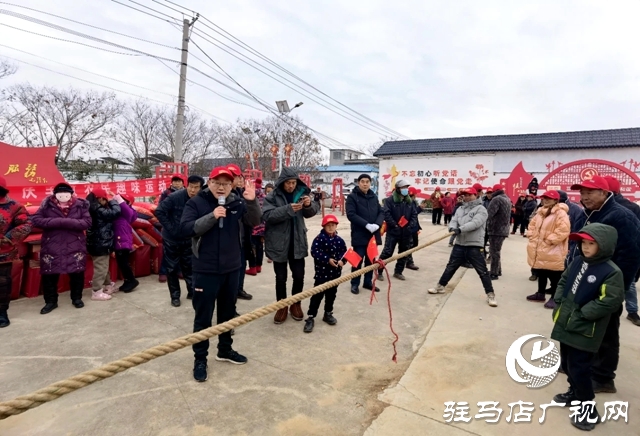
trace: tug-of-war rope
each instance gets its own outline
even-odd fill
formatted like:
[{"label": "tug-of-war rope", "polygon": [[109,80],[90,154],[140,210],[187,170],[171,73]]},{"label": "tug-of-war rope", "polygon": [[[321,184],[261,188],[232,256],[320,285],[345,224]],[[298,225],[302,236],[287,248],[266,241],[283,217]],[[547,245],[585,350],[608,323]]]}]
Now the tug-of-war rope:
[{"label": "tug-of-war rope", "polygon": [[[386,271],[388,284],[387,295],[387,301],[389,310],[391,331],[395,337],[393,344],[394,351],[393,360],[396,361],[397,354],[395,345],[398,340],[398,336],[393,329],[390,299],[391,283],[385,265],[425,248],[450,236],[446,233],[406,251],[400,253],[382,261],[378,260],[371,265],[331,281],[304,291],[288,298],[278,301],[204,330],[184,336],[106,364],[98,368],[87,371],[54,383],[36,391],[5,402],[0,402],[0,421],[10,416],[19,414],[99,381],[113,376],[119,373],[213,337],[253,321],[319,293],[371,271],[381,268]],[[376,298],[373,289],[370,304]]]}]

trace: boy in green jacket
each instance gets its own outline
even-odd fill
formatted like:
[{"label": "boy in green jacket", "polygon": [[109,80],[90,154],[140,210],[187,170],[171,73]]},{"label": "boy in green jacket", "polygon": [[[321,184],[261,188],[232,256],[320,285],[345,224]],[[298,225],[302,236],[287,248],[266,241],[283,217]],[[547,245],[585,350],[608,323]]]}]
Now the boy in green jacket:
[{"label": "boy in green jacket", "polygon": [[554,327],[550,338],[560,341],[561,367],[567,375],[570,386],[566,393],[557,395],[553,398],[555,402],[571,405],[572,401],[582,402],[580,413],[572,415],[572,424],[582,430],[592,430],[599,421],[599,415],[594,404],[584,404],[595,399],[590,373],[593,359],[601,344],[609,321],[610,315],[618,309],[624,300],[624,287],[622,271],[610,260],[614,252],[618,237],[616,229],[607,225],[595,223],[586,226],[579,232],[570,235],[570,239],[580,242],[580,256],[576,258],[564,272],[556,290],[554,298],[556,307],[553,313]]}]

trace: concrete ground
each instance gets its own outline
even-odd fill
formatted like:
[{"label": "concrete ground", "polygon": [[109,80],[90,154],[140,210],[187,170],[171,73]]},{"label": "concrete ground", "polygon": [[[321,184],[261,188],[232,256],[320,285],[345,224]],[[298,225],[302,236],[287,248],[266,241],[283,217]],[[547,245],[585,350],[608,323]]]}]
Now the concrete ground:
[{"label": "concrete ground", "polygon": [[[392,302],[395,329],[399,335],[397,364],[392,362],[392,335],[389,328],[389,316],[384,293],[378,293],[379,302],[369,305],[369,293],[351,294],[347,283],[340,286],[334,312],[339,324],[330,326],[318,320],[313,334],[303,334],[303,323],[290,318],[283,325],[274,325],[272,315],[237,329],[234,339],[234,348],[249,358],[248,365],[238,366],[209,359],[209,381],[197,384],[192,378],[193,356],[190,348],[179,351],[80,390],[20,415],[0,421],[0,435],[220,435],[315,435],[326,434],[361,435],[386,405],[376,397],[401,377],[424,341],[426,334],[447,296],[427,297],[426,284],[434,281],[446,263],[449,249],[444,243],[414,255],[420,271],[406,271],[406,282],[393,281]],[[108,302],[90,301],[90,290],[85,290],[85,308],[78,310],[71,306],[68,293],[61,295],[58,309],[46,315],[39,315],[43,298],[15,300],[10,307],[11,327],[0,330],[0,402],[28,393],[62,379],[191,332],[194,314],[187,299],[179,309],[171,307],[167,288],[153,276],[142,279],[139,289],[129,294],[118,293]],[[243,313],[273,302],[275,297],[273,268],[266,262],[262,273],[256,277],[247,277],[245,289],[255,296],[252,301],[238,301],[238,311]],[[308,220],[310,240],[320,230],[320,217]],[[313,262],[307,259],[305,289],[313,285]],[[429,223],[420,237],[425,241],[430,233],[445,232],[444,226],[434,227]],[[349,243],[348,220],[341,216],[340,235]],[[420,221],[427,222],[431,216],[423,215]]]},{"label": "concrete ground", "polygon": [[[495,283],[499,308],[488,307],[476,272],[462,269],[443,295],[429,295],[425,289],[435,284],[451,252],[445,240],[414,255],[420,271],[406,271],[407,282],[393,281],[392,296],[394,326],[399,335],[397,364],[393,363],[387,306],[381,292],[378,303],[369,306],[369,293],[351,295],[347,283],[340,286],[334,314],[340,322],[332,327],[318,321],[313,334],[302,333],[303,323],[290,319],[278,327],[269,315],[237,330],[233,347],[250,358],[245,367],[210,360],[208,382],[199,384],[192,380],[192,353],[187,348],[85,388],[23,414],[0,421],[0,435],[10,435],[369,435],[527,435],[546,430],[551,434],[578,433],[568,422],[568,410],[550,409],[545,423],[539,425],[540,405],[549,402],[554,394],[567,390],[563,374],[546,387],[534,391],[512,381],[505,370],[505,355],[510,344],[523,334],[536,333],[549,336],[552,326],[550,311],[523,298],[534,291],[537,284],[528,281],[524,238],[510,237],[503,248],[503,277]],[[88,299],[85,309],[75,310],[65,294],[58,309],[45,316],[38,314],[43,300],[20,300],[10,305],[11,327],[0,331],[0,401],[10,399],[72,375],[182,335],[191,331],[192,311],[186,299],[180,308],[170,307],[167,288],[149,276],[133,294],[117,294],[110,302],[93,302]],[[604,401],[617,399],[629,402],[630,423],[608,422],[596,428],[596,434],[640,435],[634,420],[640,411],[639,365],[640,351],[636,327],[622,319],[622,345],[617,394],[596,395],[600,412]],[[468,401],[472,417],[477,411],[477,401],[498,401],[504,410],[499,424],[493,425],[477,420],[466,423],[444,423],[444,401]],[[272,267],[267,263],[261,275],[247,278],[246,288],[255,299],[237,304],[241,313],[273,302],[274,296]],[[536,405],[532,423],[505,423],[509,412],[508,402],[530,401]],[[430,225],[430,215],[422,215],[422,242],[446,229]],[[318,232],[320,218],[308,220],[310,239]],[[312,262],[308,262],[306,285],[312,286]],[[348,241],[347,221],[343,218],[341,235]]]}]

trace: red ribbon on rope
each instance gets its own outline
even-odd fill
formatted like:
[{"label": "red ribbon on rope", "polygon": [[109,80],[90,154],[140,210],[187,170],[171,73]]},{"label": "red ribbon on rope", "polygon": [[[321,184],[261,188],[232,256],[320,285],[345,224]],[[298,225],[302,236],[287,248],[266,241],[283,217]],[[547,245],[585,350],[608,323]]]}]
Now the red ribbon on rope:
[{"label": "red ribbon on rope", "polygon": [[374,300],[377,302],[377,299],[375,295],[376,284],[378,273],[381,269],[386,274],[388,286],[387,293],[387,299],[389,314],[389,323],[390,329],[395,338],[392,344],[394,352],[392,359],[397,364],[397,352],[396,343],[398,342],[399,338],[393,327],[393,321],[391,303],[390,295],[391,289],[391,284],[390,275],[387,269],[384,260],[378,259],[373,262],[380,265],[380,268],[378,270],[374,270],[374,276],[372,286],[370,301],[371,306]]}]

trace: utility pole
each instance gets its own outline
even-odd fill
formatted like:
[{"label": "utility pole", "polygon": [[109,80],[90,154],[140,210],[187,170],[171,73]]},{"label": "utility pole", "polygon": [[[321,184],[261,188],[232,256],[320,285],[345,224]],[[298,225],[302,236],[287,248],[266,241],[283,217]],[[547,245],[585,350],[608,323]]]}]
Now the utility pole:
[{"label": "utility pole", "polygon": [[183,31],[182,48],[180,72],[178,103],[176,126],[176,132],[174,156],[174,161],[179,163],[182,162],[182,146],[184,126],[185,97],[188,53],[189,31],[190,27],[196,22],[199,17],[199,14],[197,14],[191,21],[187,19],[183,19]]}]

